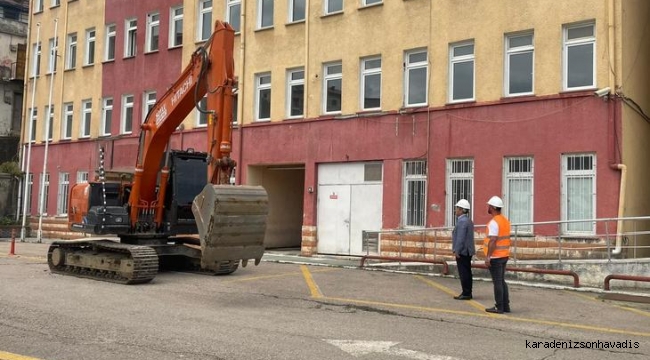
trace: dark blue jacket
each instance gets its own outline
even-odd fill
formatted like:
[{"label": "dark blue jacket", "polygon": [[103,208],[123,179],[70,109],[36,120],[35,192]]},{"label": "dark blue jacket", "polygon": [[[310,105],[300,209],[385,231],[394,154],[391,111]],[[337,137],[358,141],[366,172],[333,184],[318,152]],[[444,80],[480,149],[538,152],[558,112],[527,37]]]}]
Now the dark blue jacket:
[{"label": "dark blue jacket", "polygon": [[458,255],[471,256],[475,255],[474,230],[474,224],[465,213],[458,218],[452,233],[452,251]]}]

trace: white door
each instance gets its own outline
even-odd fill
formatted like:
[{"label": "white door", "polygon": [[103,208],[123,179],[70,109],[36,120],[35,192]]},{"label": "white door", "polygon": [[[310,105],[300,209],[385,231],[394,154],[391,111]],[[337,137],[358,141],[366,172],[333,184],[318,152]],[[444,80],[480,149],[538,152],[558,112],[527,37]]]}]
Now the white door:
[{"label": "white door", "polygon": [[317,208],[318,210],[317,230],[319,239],[317,249],[318,253],[331,254],[350,254],[350,185],[322,185],[319,187],[318,202]]},{"label": "white door", "polygon": [[363,247],[363,242],[362,231],[377,231],[381,230],[382,224],[382,184],[361,184],[351,186],[350,235],[350,255],[366,255],[366,251]]}]

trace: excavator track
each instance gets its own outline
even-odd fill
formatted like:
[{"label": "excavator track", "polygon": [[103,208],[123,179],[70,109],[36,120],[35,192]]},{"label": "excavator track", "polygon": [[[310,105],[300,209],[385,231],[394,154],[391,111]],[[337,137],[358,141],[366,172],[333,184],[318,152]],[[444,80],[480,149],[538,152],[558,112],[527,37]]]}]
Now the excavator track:
[{"label": "excavator track", "polygon": [[102,281],[124,284],[140,284],[149,282],[155,277],[158,271],[158,255],[153,248],[146,246],[125,244],[107,240],[81,240],[79,241],[65,241],[53,242],[48,249],[48,264],[51,272],[64,275],[68,275]]}]

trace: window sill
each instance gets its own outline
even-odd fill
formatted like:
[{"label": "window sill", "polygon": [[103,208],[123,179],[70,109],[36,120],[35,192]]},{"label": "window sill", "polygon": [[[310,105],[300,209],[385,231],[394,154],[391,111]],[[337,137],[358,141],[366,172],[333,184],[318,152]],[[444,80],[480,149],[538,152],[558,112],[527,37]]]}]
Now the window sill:
[{"label": "window sill", "polygon": [[93,63],[89,64],[85,64],[81,67],[83,68],[87,68],[94,67],[95,64]]},{"label": "window sill", "polygon": [[77,139],[79,140],[83,140],[90,139],[90,135],[86,136],[81,136]]},{"label": "window sill", "polygon": [[338,11],[325,14],[322,15],[321,18],[325,18],[332,17],[345,14],[344,13],[344,11],[342,10]]},{"label": "window sill", "polygon": [[298,20],[285,23],[285,26],[290,26],[300,24],[304,24],[306,22],[303,18],[302,20]]},{"label": "window sill", "polygon": [[269,30],[273,30],[274,28],[274,26],[268,26],[270,27],[258,28],[253,31],[256,32],[263,32]]},{"label": "window sill", "polygon": [[148,51],[144,53],[145,57],[147,55],[155,54],[159,52],[159,50],[154,50],[152,51]]},{"label": "window sill", "polygon": [[123,59],[124,60],[134,59],[135,57],[135,55],[131,55],[129,56],[124,56]]},{"label": "window sill", "polygon": [[362,6],[361,6],[357,9],[360,11],[371,8],[383,6],[384,4],[384,2],[383,1],[378,3]]},{"label": "window sill", "polygon": [[171,43],[168,47],[168,50],[182,49],[182,44],[176,45],[171,45]]},{"label": "window sill", "polygon": [[71,68],[64,69],[64,72],[71,72],[77,69],[74,67],[73,67]]},{"label": "window sill", "polygon": [[100,138],[104,138],[109,137],[111,136],[110,132],[109,134],[102,134],[98,136]]}]

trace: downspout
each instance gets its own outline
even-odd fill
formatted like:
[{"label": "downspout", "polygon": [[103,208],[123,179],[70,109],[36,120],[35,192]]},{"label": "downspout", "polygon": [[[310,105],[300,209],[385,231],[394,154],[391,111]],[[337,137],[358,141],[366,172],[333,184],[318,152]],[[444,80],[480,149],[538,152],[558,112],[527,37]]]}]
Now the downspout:
[{"label": "downspout", "polygon": [[[622,155],[619,163],[616,163],[617,158],[616,153],[618,138],[616,129],[617,123],[617,113],[615,108],[617,104],[613,98],[608,98],[610,110],[608,115],[612,121],[613,131],[613,144],[614,155],[610,164],[610,168],[621,172],[619,192],[619,203],[617,215],[616,240],[615,248],[611,252],[612,255],[619,255],[622,251],[622,244],[623,238],[621,234],[623,230],[623,222],[622,217],[624,217],[626,188],[627,166],[622,163]],[[618,72],[616,46],[616,30],[615,7],[615,0],[607,0],[607,19],[608,25],[607,31],[609,60],[608,75],[608,81],[610,89],[617,90],[617,76]]]},{"label": "downspout", "polygon": [[305,6],[305,50],[304,83],[304,95],[303,112],[303,116],[306,120],[309,116],[308,110],[309,108],[309,78],[309,48],[310,38],[309,40],[310,32],[310,2],[311,1],[307,0]]},{"label": "downspout", "polygon": [[240,76],[238,76],[238,100],[237,108],[239,132],[238,131],[239,142],[239,147],[235,179],[236,177],[236,184],[241,185],[242,173],[243,149],[243,114],[245,95],[245,60],[246,53],[245,44],[246,22],[246,1],[241,1],[240,18],[240,63],[241,65]]}]

